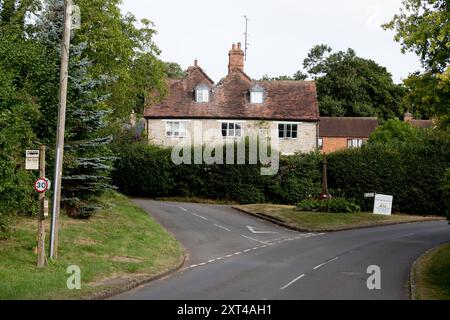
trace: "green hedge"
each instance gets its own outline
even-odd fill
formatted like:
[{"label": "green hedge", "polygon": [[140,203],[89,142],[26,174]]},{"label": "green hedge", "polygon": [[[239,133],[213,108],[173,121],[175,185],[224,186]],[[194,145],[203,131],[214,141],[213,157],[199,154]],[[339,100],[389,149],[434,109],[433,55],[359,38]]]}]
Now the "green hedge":
[{"label": "green hedge", "polygon": [[[281,157],[278,175],[267,177],[260,175],[260,165],[174,165],[171,160],[171,150],[147,145],[138,144],[127,147],[118,161],[113,176],[114,182],[122,192],[132,196],[157,197],[196,197],[212,199],[234,201],[244,204],[265,202],[294,205],[319,194],[321,190],[322,170],[322,156],[318,153]],[[364,210],[372,210],[372,204],[364,200],[364,193],[375,192],[394,196],[394,210],[398,212],[431,215],[444,215],[448,213],[449,205],[449,178],[445,171],[450,167],[450,133],[428,133],[418,141],[400,142],[387,144],[379,143],[367,144],[363,148],[344,151],[329,155],[328,162],[329,187],[333,196],[353,200]]]},{"label": "green hedge", "polygon": [[378,143],[365,145],[362,149],[348,150],[331,154],[328,159],[329,167],[329,183],[334,195],[354,199],[367,210],[367,204],[364,200],[364,193],[377,193],[393,195],[394,199],[393,210],[404,213],[434,215],[445,215],[449,210],[448,195],[443,189],[446,171],[450,166],[450,139],[448,134],[438,133],[430,133],[419,141],[401,142],[394,144],[384,144]]},{"label": "green hedge", "polygon": [[262,166],[249,164],[241,165],[174,165],[171,160],[171,150],[158,147],[136,144],[126,148],[116,164],[116,169],[113,173],[113,180],[115,184],[123,193],[134,196],[153,197],[167,197],[171,196],[186,197],[197,197],[238,202],[243,204],[268,202],[279,203],[297,203],[321,191],[321,155],[313,154],[294,157],[281,157],[280,162],[280,170],[278,176],[262,176],[260,172]]},{"label": "green hedge", "polygon": [[306,212],[336,213],[357,213],[361,211],[361,207],[354,202],[343,198],[334,198],[330,199],[323,200],[311,199],[307,199],[298,204],[296,208],[297,211]]}]

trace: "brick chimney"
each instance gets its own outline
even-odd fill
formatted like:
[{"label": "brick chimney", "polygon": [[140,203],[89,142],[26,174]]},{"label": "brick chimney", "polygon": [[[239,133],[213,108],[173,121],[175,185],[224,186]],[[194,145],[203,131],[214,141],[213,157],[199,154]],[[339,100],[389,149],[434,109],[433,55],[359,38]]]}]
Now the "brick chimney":
[{"label": "brick chimney", "polygon": [[404,118],[404,122],[410,123],[413,119],[413,116],[409,111],[405,113]]},{"label": "brick chimney", "polygon": [[232,48],[229,53],[229,60],[228,73],[230,73],[237,70],[243,70],[244,68],[244,60],[245,54],[241,47],[241,43],[238,43],[237,46],[233,43]]}]

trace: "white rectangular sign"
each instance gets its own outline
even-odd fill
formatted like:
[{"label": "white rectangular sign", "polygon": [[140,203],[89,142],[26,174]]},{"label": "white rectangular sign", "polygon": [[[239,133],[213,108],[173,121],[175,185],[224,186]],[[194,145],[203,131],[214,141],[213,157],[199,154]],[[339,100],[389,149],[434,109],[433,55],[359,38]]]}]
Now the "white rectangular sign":
[{"label": "white rectangular sign", "polygon": [[26,158],[25,169],[28,170],[39,170],[39,161],[40,151],[38,150],[27,150],[26,153]]},{"label": "white rectangular sign", "polygon": [[392,214],[393,196],[388,195],[376,194],[375,196],[374,213],[373,211],[374,214],[385,215],[390,215]]}]

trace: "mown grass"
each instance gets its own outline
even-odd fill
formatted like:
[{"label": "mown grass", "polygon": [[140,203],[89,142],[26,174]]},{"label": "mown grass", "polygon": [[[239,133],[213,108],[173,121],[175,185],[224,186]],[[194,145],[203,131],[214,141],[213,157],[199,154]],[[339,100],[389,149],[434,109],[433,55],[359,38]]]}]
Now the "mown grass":
[{"label": "mown grass", "polygon": [[431,217],[425,217],[405,215],[396,215],[388,216],[365,213],[342,213],[337,214],[329,213],[302,212],[296,211],[294,206],[290,206],[266,204],[256,204],[254,205],[248,205],[236,206],[236,208],[256,214],[262,214],[274,218],[287,225],[301,230],[313,232],[335,231],[358,227],[378,226],[396,223],[414,222],[434,220],[443,218]]},{"label": "mown grass", "polygon": [[[116,193],[111,193],[99,199],[105,208],[96,213],[90,220],[75,220],[65,217],[61,217],[59,259],[43,269],[36,268],[36,255],[34,251],[36,244],[37,225],[35,219],[20,217],[15,222],[15,230],[11,238],[0,242],[0,299],[72,299],[85,298],[104,290],[110,290],[128,283],[133,280],[147,278],[161,274],[175,267],[182,261],[184,252],[178,242],[142,210],[127,198]],[[82,290],[67,290],[67,266],[76,265],[81,268]],[[46,221],[48,238],[48,232],[49,221]]]},{"label": "mown grass", "polygon": [[446,244],[428,252],[418,259],[416,263],[414,272],[415,274],[416,296],[415,298],[422,300],[450,300],[450,244]]}]

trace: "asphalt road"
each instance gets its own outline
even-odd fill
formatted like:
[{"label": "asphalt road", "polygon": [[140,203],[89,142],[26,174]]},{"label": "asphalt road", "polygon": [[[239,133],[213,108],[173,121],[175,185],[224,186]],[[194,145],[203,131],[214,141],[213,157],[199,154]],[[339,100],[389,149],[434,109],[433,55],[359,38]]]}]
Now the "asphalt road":
[{"label": "asphalt road", "polygon": [[[160,202],[145,200],[135,201],[172,233],[186,248],[188,258],[182,270],[170,276],[115,297],[124,300],[277,300],[322,299],[326,300],[343,299],[368,300],[384,299],[393,300],[409,299],[409,272],[414,260],[427,250],[445,242],[450,242],[450,228],[446,222],[417,223],[323,234],[300,233],[283,228],[238,212],[227,206]],[[371,276],[367,272],[368,266],[378,266],[381,271],[381,290],[368,290],[367,279]]]}]

